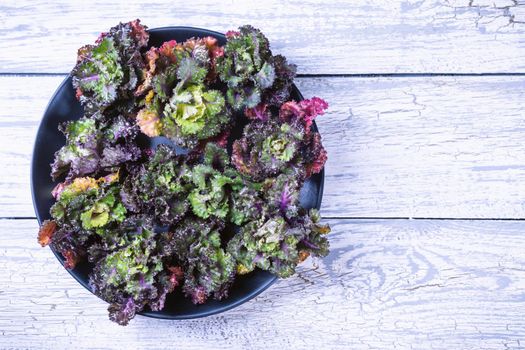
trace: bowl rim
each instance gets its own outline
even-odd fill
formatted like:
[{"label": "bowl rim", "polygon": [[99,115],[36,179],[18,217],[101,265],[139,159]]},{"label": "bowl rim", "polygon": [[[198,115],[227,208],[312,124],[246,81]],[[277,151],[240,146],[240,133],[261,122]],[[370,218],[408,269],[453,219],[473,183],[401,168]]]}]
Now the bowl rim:
[{"label": "bowl rim", "polygon": [[[254,298],[262,293],[279,279],[274,275],[264,283],[260,284],[255,290],[240,297],[235,301],[223,306],[218,306],[211,310],[196,312],[189,314],[175,315],[160,311],[143,310],[136,314],[152,318],[171,320],[180,320],[200,318],[217,314],[230,310]],[[56,89],[46,105],[38,127],[32,149],[30,171],[30,182],[32,203],[39,226],[44,220],[40,215],[38,210],[34,177],[36,176],[36,159],[37,147],[42,141],[46,118],[48,110],[71,79],[71,75],[69,72]],[[225,34],[215,31],[197,27],[183,26],[166,26],[164,27],[148,28],[148,32],[180,31],[185,30],[197,33],[196,37],[212,35],[218,37],[225,37]],[[57,259],[64,268],[76,281],[97,298],[107,303],[106,301],[94,293],[87,282],[80,276],[81,274],[73,269],[68,269],[64,267],[64,259],[61,254],[51,247],[49,247]],[[324,166],[320,173],[320,179],[315,207],[319,209],[321,205],[324,190],[325,172]],[[292,92],[299,96],[299,100],[305,100],[302,94],[294,83],[292,86]],[[313,120],[312,130],[319,131],[315,122]]]}]

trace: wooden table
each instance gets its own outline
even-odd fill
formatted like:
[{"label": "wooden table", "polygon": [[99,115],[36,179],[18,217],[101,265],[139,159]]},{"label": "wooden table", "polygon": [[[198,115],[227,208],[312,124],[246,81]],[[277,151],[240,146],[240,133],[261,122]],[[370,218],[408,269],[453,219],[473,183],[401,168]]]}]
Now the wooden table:
[{"label": "wooden table", "polygon": [[[123,1],[110,4],[106,1],[44,1],[4,0],[0,6],[0,231],[0,348],[92,349],[96,348],[143,349],[163,348],[330,349],[515,349],[525,347],[525,79],[525,0],[433,0],[227,1]],[[48,100],[75,62],[76,49],[116,23],[140,17],[147,26],[187,25],[225,31],[250,22],[269,36],[274,52],[282,53],[299,66],[298,86],[306,97],[319,96],[329,101],[331,110],[317,121],[329,154],[322,213],[333,229],[330,235],[332,254],[323,260],[308,260],[294,277],[280,281],[254,300],[221,315],[186,321],[166,321],[137,317],[126,329],[107,320],[106,305],[72,279],[48,249],[41,249],[36,241],[37,226],[29,188],[29,164],[36,130]]]}]

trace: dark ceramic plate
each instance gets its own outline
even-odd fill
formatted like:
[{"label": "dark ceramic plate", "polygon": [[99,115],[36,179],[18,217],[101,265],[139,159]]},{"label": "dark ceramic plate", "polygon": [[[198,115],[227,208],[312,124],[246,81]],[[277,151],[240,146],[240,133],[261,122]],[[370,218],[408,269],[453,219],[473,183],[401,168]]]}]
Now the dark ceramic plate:
[{"label": "dark ceramic plate", "polygon": [[[58,88],[48,105],[38,130],[34,147],[31,170],[31,186],[33,202],[37,218],[40,223],[50,218],[49,210],[54,202],[51,192],[56,183],[51,180],[50,173],[50,164],[53,160],[55,152],[65,144],[65,138],[58,130],[59,124],[66,121],[79,119],[83,113],[83,109],[75,97],[75,93],[71,83],[71,77],[67,77]],[[221,301],[211,300],[202,305],[194,305],[179,292],[172,293],[167,299],[165,307],[162,311],[154,312],[146,309],[140,314],[151,317],[170,319],[185,319],[202,317],[222,312],[237,306],[255,297],[276,281],[276,277],[265,271],[257,270],[250,274],[238,277],[232,287],[228,298]],[[180,42],[192,37],[214,36],[222,46],[227,41],[223,34],[203,29],[183,27],[164,27],[150,30],[150,46],[159,46],[162,42],[175,39]],[[324,171],[308,179],[302,188],[300,198],[302,206],[306,208],[319,208],[321,203],[324,179]],[[87,263],[81,263],[74,269],[68,271],[79,283],[89,290],[88,276],[93,266]],[[292,98],[298,101],[304,99],[298,90],[294,85],[292,94]],[[159,138],[150,141],[150,147],[154,147],[159,143],[167,143]],[[239,135],[242,131],[242,126],[238,125],[231,135]],[[60,262],[64,265],[64,258],[57,252],[53,251]]]}]

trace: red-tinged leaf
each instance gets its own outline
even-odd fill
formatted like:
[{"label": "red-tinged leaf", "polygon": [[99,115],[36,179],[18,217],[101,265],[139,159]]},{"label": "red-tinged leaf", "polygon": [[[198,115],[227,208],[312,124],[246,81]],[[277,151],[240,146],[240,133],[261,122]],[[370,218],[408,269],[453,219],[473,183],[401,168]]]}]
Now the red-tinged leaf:
[{"label": "red-tinged leaf", "polygon": [[328,103],[322,99],[314,96],[313,98],[304,100],[299,102],[290,101],[283,104],[280,109],[279,116],[282,121],[293,123],[299,123],[303,125],[306,133],[309,133],[313,121],[318,115],[322,115],[328,107]]},{"label": "red-tinged leaf", "polygon": [[147,27],[144,26],[140,24],[140,20],[136,18],[136,20],[130,22],[131,27],[132,31],[132,35],[134,38],[136,42],[139,47],[143,47],[147,45],[149,38],[149,34],[147,31]]},{"label": "red-tinged leaf", "polygon": [[83,94],[82,90],[81,90],[79,86],[76,90],[76,94],[75,95],[77,99],[81,99],[80,98]]},{"label": "red-tinged leaf", "polygon": [[231,31],[227,31],[225,35],[227,39],[229,39],[240,35],[240,32],[239,31],[229,30]]},{"label": "red-tinged leaf", "polygon": [[268,109],[266,104],[261,103],[257,105],[257,106],[253,108],[249,108],[245,109],[245,116],[252,120],[264,121],[268,120],[271,116],[271,114],[269,110]]},{"label": "red-tinged leaf", "polygon": [[200,286],[199,286],[192,291],[191,296],[192,302],[195,304],[202,304],[206,301],[207,297],[207,295],[204,287]]},{"label": "red-tinged leaf", "polygon": [[170,272],[170,278],[169,278],[174,288],[178,286],[183,278],[184,277],[184,273],[181,267],[177,266],[173,267],[169,267],[168,269]]},{"label": "red-tinged leaf", "polygon": [[177,44],[176,40],[172,40],[170,41],[164,42],[161,46],[157,51],[158,55],[161,56],[166,57],[171,63],[175,63],[177,60],[177,58],[175,54],[175,49],[177,45]]},{"label": "red-tinged leaf", "polygon": [[79,262],[80,258],[75,252],[71,250],[68,250],[63,253],[64,258],[66,259],[64,263],[64,267],[67,269],[71,269],[75,268],[76,264]]},{"label": "red-tinged leaf", "polygon": [[312,133],[309,139],[305,160],[306,176],[308,177],[312,175],[320,172],[323,168],[326,162],[327,158],[327,153],[323,146],[321,142],[321,137],[319,133]]},{"label": "red-tinged leaf", "polygon": [[67,184],[64,182],[57,184],[52,191],[52,196],[57,200],[59,199],[60,195],[65,188],[66,188]]},{"label": "red-tinged leaf", "polygon": [[38,235],[38,241],[42,247],[46,246],[50,243],[57,226],[55,222],[55,221],[45,220],[40,228]]}]

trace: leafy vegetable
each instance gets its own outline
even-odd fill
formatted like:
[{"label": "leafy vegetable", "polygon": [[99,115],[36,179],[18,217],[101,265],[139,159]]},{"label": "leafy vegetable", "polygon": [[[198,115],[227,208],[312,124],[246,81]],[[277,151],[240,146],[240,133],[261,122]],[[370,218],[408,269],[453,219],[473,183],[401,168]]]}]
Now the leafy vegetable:
[{"label": "leafy vegetable", "polygon": [[76,95],[88,114],[99,111],[103,111],[117,102],[126,105],[123,101],[133,96],[133,92],[142,78],[141,74],[144,64],[140,50],[146,46],[149,38],[146,28],[140,24],[139,20],[126,23],[121,23],[115,27],[111,28],[109,32],[101,34],[95,45],[86,45],[78,50],[77,64],[72,72],[72,78],[73,86],[76,90]]},{"label": "leafy vegetable", "polygon": [[219,90],[205,90],[202,84],[194,85],[190,85],[184,88],[179,84],[174,90],[173,95],[165,106],[163,124],[163,134],[174,140],[179,144],[190,148],[196,146],[198,141],[218,135],[229,122],[230,117],[225,108],[224,102],[224,98]]},{"label": "leafy vegetable", "polygon": [[310,100],[305,100],[298,103],[293,101],[287,102],[281,106],[279,118],[272,118],[269,113],[265,111],[264,107],[255,109],[252,116],[253,121],[245,127],[243,137],[233,144],[232,161],[238,171],[258,181],[275,176],[292,167],[302,170],[304,178],[308,177],[322,169],[326,160],[326,152],[322,145],[319,133],[311,131],[311,125],[316,116],[323,113],[328,106],[326,102],[318,98],[314,98]]},{"label": "leafy vegetable", "polygon": [[73,268],[80,259],[85,256],[90,244],[97,240],[97,236],[103,236],[106,228],[110,229],[118,225],[125,219],[126,211],[116,196],[118,192],[118,174],[96,179],[87,177],[74,179],[72,183],[65,185],[60,185],[60,191],[55,192],[57,196],[57,202],[51,207],[52,225],[48,221],[41,232],[40,244],[49,244],[66,258],[66,268]]},{"label": "leafy vegetable", "polygon": [[312,209],[309,215],[303,214],[290,222],[279,216],[269,218],[261,227],[255,222],[248,224],[229,242],[227,251],[233,255],[237,262],[237,273],[244,274],[250,272],[256,267],[272,272],[281,277],[288,277],[293,274],[298,263],[305,259],[310,254],[321,257],[328,254],[328,240],[322,236],[330,231],[328,227],[318,224],[319,218],[318,213]]},{"label": "leafy vegetable", "polygon": [[216,39],[209,37],[198,39],[192,38],[182,44],[178,44],[174,41],[166,42],[159,49],[152,48],[147,52],[148,68],[144,84],[138,88],[136,94],[141,95],[145,94],[143,102],[145,106],[139,113],[137,117],[137,122],[142,132],[151,137],[162,135],[167,136],[179,144],[186,147],[195,147],[198,141],[218,135],[229,123],[231,117],[225,106],[225,101],[220,91],[208,88],[207,85],[213,82],[216,76],[215,69],[217,57],[223,54],[222,48],[218,47]]},{"label": "leafy vegetable", "polygon": [[205,302],[208,297],[213,293],[214,298],[219,300],[227,296],[228,287],[233,281],[235,274],[235,262],[231,255],[221,248],[221,237],[219,231],[213,231],[205,235],[200,235],[189,247],[188,260],[188,266],[185,275],[185,280],[183,289],[186,295],[190,296],[193,302],[197,304],[201,304]]},{"label": "leafy vegetable", "polygon": [[187,166],[183,164],[183,158],[178,156],[168,147],[164,145],[159,145],[154,155],[148,162],[144,164],[131,176],[126,181],[120,193],[125,206],[130,210],[138,213],[142,212],[151,215],[161,224],[166,225],[173,223],[181,219],[189,208],[186,198],[189,190],[186,185],[187,181],[183,179],[188,171]]},{"label": "leafy vegetable", "polygon": [[218,58],[217,68],[220,77],[228,86],[227,95],[227,102],[236,110],[242,110],[246,108],[253,108],[261,103],[278,106],[289,98],[292,82],[295,75],[296,67],[287,63],[285,57],[278,55],[273,57],[268,40],[258,29],[247,25],[239,28],[238,32],[231,32],[227,33],[228,40],[224,50],[224,55]]},{"label": "leafy vegetable", "polygon": [[147,304],[154,310],[159,310],[163,308],[166,294],[172,291],[175,286],[163,265],[162,256],[158,254],[159,248],[152,227],[140,227],[129,244],[110,253],[98,261],[90,277],[90,284],[94,292],[105,300],[111,303],[108,309],[110,319],[122,325],[126,325],[136,312],[141,311]]},{"label": "leafy vegetable", "polygon": [[287,123],[280,123],[274,120],[268,120],[270,121],[258,123],[254,122],[249,124],[245,127],[243,137],[235,142],[233,146],[232,162],[240,173],[248,176],[257,181],[265,180],[265,178],[275,176],[282,172],[289,167],[300,163],[300,148],[305,134],[300,130]]},{"label": "leafy vegetable", "polygon": [[56,152],[51,174],[54,179],[67,172],[67,179],[71,179],[77,176],[96,175],[102,170],[111,171],[120,165],[128,162],[138,160],[141,156],[141,150],[135,143],[135,138],[137,134],[137,128],[133,125],[124,116],[119,116],[107,121],[103,121],[86,117],[64,124],[60,130],[66,135],[66,145]]}]

